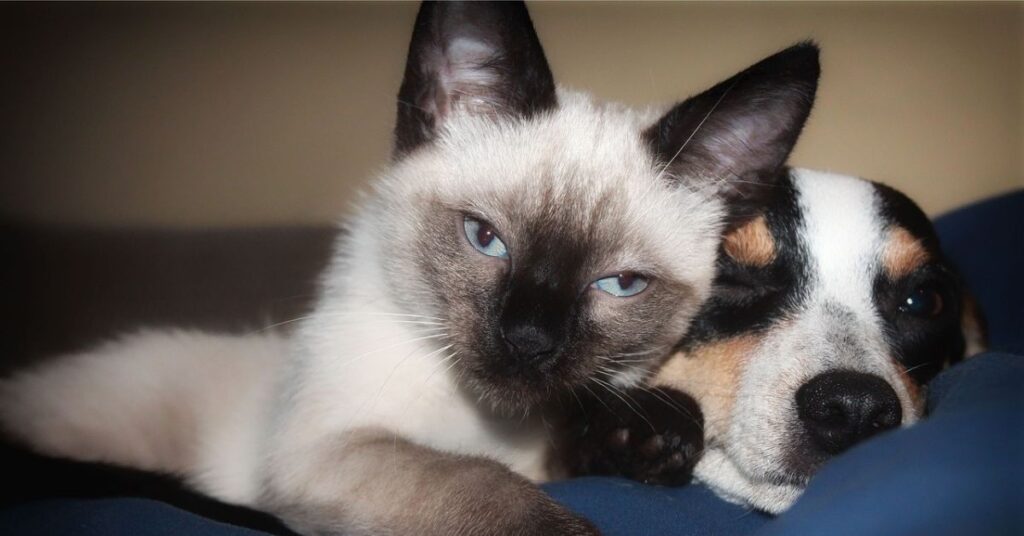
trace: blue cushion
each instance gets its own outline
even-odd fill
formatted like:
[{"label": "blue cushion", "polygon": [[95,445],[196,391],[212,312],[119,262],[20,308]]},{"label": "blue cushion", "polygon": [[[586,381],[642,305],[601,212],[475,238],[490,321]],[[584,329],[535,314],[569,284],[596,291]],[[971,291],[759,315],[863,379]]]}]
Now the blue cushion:
[{"label": "blue cushion", "polygon": [[929,402],[933,407],[929,418],[916,426],[863,444],[826,465],[793,508],[757,532],[758,536],[820,534],[826,526],[830,535],[906,535],[1021,534],[1024,528],[1024,429],[1021,425],[1024,414],[1024,359],[1017,355],[987,354],[958,365],[932,382]]},{"label": "blue cushion", "polygon": [[991,349],[1024,354],[1024,285],[1020,282],[1024,271],[1024,189],[965,207],[937,218],[935,224],[943,247],[951,261],[959,268],[987,317]]},{"label": "blue cushion", "polygon": [[613,478],[585,479],[549,484],[546,489],[560,501],[592,519],[608,535],[648,534],[671,535],[714,534],[743,535],[899,535],[1024,534],[1024,383],[1024,357],[992,353],[976,357],[947,370],[934,380],[928,396],[932,415],[917,426],[884,435],[856,447],[826,464],[791,510],[774,519],[721,501],[700,485],[677,488],[655,488]]},{"label": "blue cushion", "polygon": [[721,500],[704,486],[694,485],[672,488],[645,485],[621,478],[603,477],[588,477],[548,484],[544,487],[553,497],[591,520],[608,536],[649,534],[653,535],[718,534],[737,536],[753,534],[770,520],[769,516]]},{"label": "blue cushion", "polygon": [[259,536],[263,533],[212,521],[157,501],[137,498],[117,498],[113,499],[68,500],[49,500],[37,501],[0,509],[0,534],[19,535],[114,536],[118,535],[133,536]]}]

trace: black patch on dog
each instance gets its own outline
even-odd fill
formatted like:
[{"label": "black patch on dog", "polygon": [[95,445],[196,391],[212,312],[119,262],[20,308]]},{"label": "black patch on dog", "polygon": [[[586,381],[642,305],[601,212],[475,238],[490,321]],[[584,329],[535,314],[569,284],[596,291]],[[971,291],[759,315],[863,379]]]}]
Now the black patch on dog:
[{"label": "black patch on dog", "polygon": [[[879,271],[874,283],[875,306],[884,320],[887,341],[914,381],[923,384],[933,377],[946,365],[963,359],[966,343],[961,325],[961,310],[965,289],[961,278],[941,252],[937,236],[930,221],[920,208],[905,195],[888,186],[874,183],[885,224],[904,228],[922,244],[932,260],[907,276],[894,280],[883,270]],[[922,317],[899,310],[915,291],[937,295],[942,302],[942,310],[935,316]]]},{"label": "black patch on dog", "polygon": [[734,261],[724,250],[723,246],[719,247],[716,276],[711,297],[698,313],[688,335],[679,346],[685,348],[748,333],[760,331],[776,323],[779,318],[796,308],[805,297],[805,290],[810,277],[807,249],[801,238],[803,220],[792,178],[787,168],[778,182],[778,187],[764,208],[763,217],[775,243],[775,256],[771,263],[763,267],[748,266]]}]

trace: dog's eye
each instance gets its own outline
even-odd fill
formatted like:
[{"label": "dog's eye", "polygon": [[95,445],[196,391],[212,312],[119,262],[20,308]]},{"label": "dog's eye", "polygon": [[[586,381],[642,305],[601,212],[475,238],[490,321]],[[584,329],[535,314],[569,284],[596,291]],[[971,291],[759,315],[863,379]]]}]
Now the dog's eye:
[{"label": "dog's eye", "polygon": [[472,246],[478,251],[488,256],[506,259],[509,255],[505,244],[498,236],[496,230],[489,224],[483,221],[467,216],[464,219],[464,228],[466,237]]},{"label": "dog's eye", "polygon": [[785,282],[781,280],[782,288],[778,278],[773,282],[770,275],[763,274],[756,270],[745,268],[736,269],[728,266],[727,269],[721,271],[715,282],[714,296],[716,300],[738,305],[746,305],[775,293],[785,288]]},{"label": "dog's eye", "polygon": [[623,272],[614,276],[607,277],[596,280],[591,285],[592,287],[617,297],[627,297],[636,295],[646,289],[649,283],[648,278],[635,272]]},{"label": "dog's eye", "polygon": [[936,289],[926,286],[921,286],[914,289],[910,294],[905,297],[903,301],[899,306],[900,312],[922,318],[932,318],[937,316],[943,311],[944,303],[942,296]]}]

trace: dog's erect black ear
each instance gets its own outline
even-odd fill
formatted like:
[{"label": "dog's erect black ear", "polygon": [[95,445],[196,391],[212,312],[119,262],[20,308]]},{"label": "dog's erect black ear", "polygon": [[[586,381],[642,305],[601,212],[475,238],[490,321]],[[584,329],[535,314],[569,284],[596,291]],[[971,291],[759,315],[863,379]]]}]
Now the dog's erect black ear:
[{"label": "dog's erect black ear", "polygon": [[431,140],[453,111],[460,110],[489,115],[528,117],[556,106],[555,87],[552,74],[525,5],[521,2],[423,2],[417,17],[409,50],[406,68],[399,95],[394,154],[400,156]]},{"label": "dog's erect black ear", "polygon": [[644,133],[645,139],[670,176],[702,186],[713,185],[732,208],[733,215],[741,218],[759,204],[775,184],[812,108],[820,72],[818,47],[805,41],[769,57],[710,89],[677,105]]}]

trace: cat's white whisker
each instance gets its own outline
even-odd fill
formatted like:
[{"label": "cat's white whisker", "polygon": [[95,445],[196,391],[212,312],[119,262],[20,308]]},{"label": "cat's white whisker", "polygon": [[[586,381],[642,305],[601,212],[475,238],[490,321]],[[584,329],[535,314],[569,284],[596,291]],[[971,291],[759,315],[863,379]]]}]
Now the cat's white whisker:
[{"label": "cat's white whisker", "polygon": [[[455,359],[451,363],[447,363],[459,354],[459,350],[455,350],[436,362],[434,369],[422,382],[420,391],[416,398],[413,400],[412,404],[416,404],[421,400],[426,391],[425,387],[429,384],[431,379],[439,372],[441,371],[445,364],[449,365],[443,369],[445,374],[453,368],[462,358]],[[455,345],[448,345],[448,349]]]},{"label": "cat's white whisker", "polygon": [[[447,373],[448,372],[459,363],[462,359],[462,357],[457,357],[449,366],[444,369],[443,373]],[[458,352],[454,352],[451,357],[454,357],[458,356]]]},{"label": "cat's white whisker", "polygon": [[349,311],[328,311],[318,314],[326,317],[339,316],[361,316],[359,317],[372,316],[401,317],[407,317],[439,321],[444,321],[445,319],[438,317],[427,315],[408,313],[382,312],[378,311],[365,311],[351,310]]},{"label": "cat's white whisker", "polygon": [[642,363],[649,364],[651,360],[647,359],[631,359],[633,360],[625,359],[614,359],[614,363],[626,365],[636,363]]},{"label": "cat's white whisker", "polygon": [[613,357],[617,359],[623,357],[629,357],[644,356],[652,354],[662,350],[659,348],[654,348],[643,351],[638,351],[634,352],[624,353],[615,354]]},{"label": "cat's white whisker", "polygon": [[591,378],[596,384],[602,387],[611,394],[621,400],[626,407],[632,411],[649,425],[652,431],[656,433],[656,429],[653,425],[641,411],[636,408],[623,396],[615,386],[600,379],[595,377],[596,378]]},{"label": "cat's white whisker", "polygon": [[426,340],[443,338],[449,336],[445,333],[438,333],[404,340],[380,348],[376,348],[353,357],[347,359],[339,364],[342,366],[348,365],[354,362],[364,358],[369,355],[381,352],[412,343]]},{"label": "cat's white whisker", "polygon": [[256,329],[246,332],[246,335],[259,334],[273,329],[281,326],[288,325],[293,323],[302,321],[308,319],[312,317],[312,315],[303,316],[295,318],[266,325]]},{"label": "cat's white whisker", "polygon": [[[265,332],[275,328],[314,318],[333,317],[339,316],[344,317],[354,316],[361,317],[375,317],[373,318],[365,318],[361,321],[370,322],[388,322],[406,324],[416,324],[444,326],[448,324],[439,318],[422,315],[398,313],[379,313],[345,312],[343,313],[332,313],[313,315],[306,315],[270,324],[245,333],[248,334],[253,334]],[[399,320],[390,320],[392,316],[402,318]]]},{"label": "cat's white whisker", "polygon": [[576,389],[570,389],[569,391],[572,396],[576,401],[581,411],[586,418],[586,410],[582,402],[575,390]]},{"label": "cat's white whisker", "polygon": [[[396,363],[392,368],[378,389],[376,393],[372,398],[372,404],[365,411],[372,411],[391,379],[399,368],[412,357],[417,355],[418,352],[414,349]],[[419,356],[422,360],[431,356],[448,350],[452,348],[455,344],[450,344]],[[366,402],[353,413],[353,418],[362,415],[366,406]]]},{"label": "cat's white whisker", "polygon": [[679,148],[667,162],[663,166],[661,170],[658,174],[658,178],[661,179],[663,174],[675,161],[704,125],[706,122],[717,109],[725,98],[742,78],[738,77],[719,97],[715,103],[693,130],[687,139],[683,142]]},{"label": "cat's white whisker", "polygon": [[590,388],[588,384],[585,383],[580,385],[589,392],[592,398],[596,400],[607,409],[609,413],[614,413],[611,408],[604,400],[600,397]]},{"label": "cat's white whisker", "polygon": [[[429,383],[430,379],[437,374],[444,365],[450,360],[457,356],[459,352],[457,350],[449,354],[439,361],[435,367],[435,370],[430,373],[425,379],[423,383],[425,384]],[[445,368],[444,371],[447,372],[451,367],[454,363]]]},{"label": "cat's white whisker", "polygon": [[654,398],[663,402],[668,406],[677,412],[689,415],[688,411],[670,398],[664,392],[657,388],[644,385],[638,385],[636,388],[644,392],[651,394]]}]

